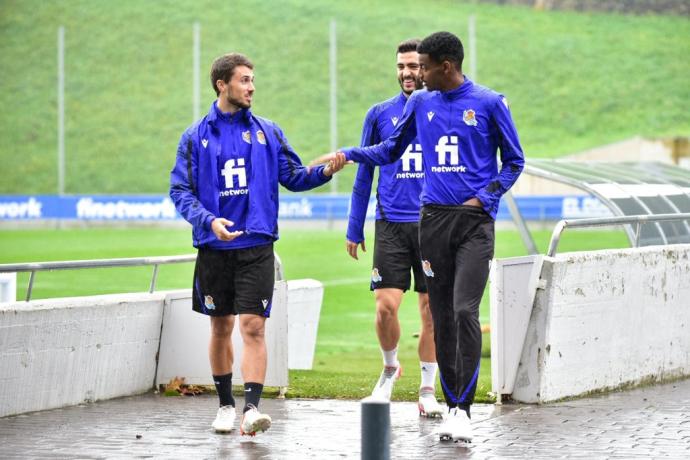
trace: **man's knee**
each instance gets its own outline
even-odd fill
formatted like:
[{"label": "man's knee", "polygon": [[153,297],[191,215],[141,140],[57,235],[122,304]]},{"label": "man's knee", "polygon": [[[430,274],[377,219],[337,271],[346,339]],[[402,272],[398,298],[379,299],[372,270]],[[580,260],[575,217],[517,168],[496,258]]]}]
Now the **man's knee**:
[{"label": "man's knee", "polygon": [[211,317],[211,335],[215,338],[229,338],[232,333],[234,322],[234,316],[228,315],[229,316],[215,317]]},{"label": "man's knee", "polygon": [[477,308],[472,308],[465,306],[461,306],[460,308],[456,308],[455,312],[455,316],[458,321],[463,323],[472,322],[478,322],[478,312]]},{"label": "man's knee", "polygon": [[387,297],[382,298],[377,298],[376,304],[377,318],[384,321],[398,317],[397,316],[399,304],[392,299]]},{"label": "man's knee", "polygon": [[243,338],[245,342],[260,342],[264,340],[265,330],[265,318],[257,315],[243,315],[241,318],[241,330]]}]

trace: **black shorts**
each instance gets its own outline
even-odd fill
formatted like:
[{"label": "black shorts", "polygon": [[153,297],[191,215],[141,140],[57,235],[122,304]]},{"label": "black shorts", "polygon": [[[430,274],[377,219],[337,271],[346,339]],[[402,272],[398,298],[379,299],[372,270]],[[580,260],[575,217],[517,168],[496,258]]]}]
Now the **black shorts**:
[{"label": "black shorts", "polygon": [[243,314],[254,314],[266,317],[270,317],[275,278],[273,243],[248,248],[225,250],[218,250],[199,248],[194,272],[193,295],[193,310],[210,316],[221,316]]},{"label": "black shorts", "polygon": [[427,287],[421,264],[421,257],[419,247],[418,231],[419,227],[417,222],[390,222],[383,220],[375,220],[375,241],[373,265],[370,288],[372,290],[384,288],[395,288],[407,291],[410,287],[410,269],[413,273],[415,283],[414,290],[421,293],[427,293]]}]

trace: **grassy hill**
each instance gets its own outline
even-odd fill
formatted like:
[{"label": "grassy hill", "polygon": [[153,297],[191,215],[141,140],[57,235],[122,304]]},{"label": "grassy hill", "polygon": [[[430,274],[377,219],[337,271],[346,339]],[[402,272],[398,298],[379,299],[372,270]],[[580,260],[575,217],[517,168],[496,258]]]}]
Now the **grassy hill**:
[{"label": "grassy hill", "polygon": [[[298,0],[266,2],[189,0],[108,2],[65,0],[59,2],[1,0],[0,5],[0,125],[0,193],[54,193],[56,189],[57,100],[56,87],[56,29],[62,24],[66,29],[66,109],[67,193],[165,193],[179,135],[192,121],[192,24],[199,20],[202,30],[202,115],[214,97],[206,76],[213,57],[234,49],[249,54],[256,66],[255,112],[278,122],[305,161],[329,149],[328,25],[331,18],[338,20],[339,145],[357,144],[363,117],[369,105],[397,93],[393,50],[401,39],[447,29],[466,39],[468,15],[476,14],[478,81],[508,95],[526,154],[533,157],[553,157],[636,135],[661,136],[690,134],[690,85],[690,21],[683,17],[533,11],[529,8],[446,1],[421,2],[405,0],[329,2]],[[349,168],[340,178],[340,191],[349,191],[355,168]]]}]

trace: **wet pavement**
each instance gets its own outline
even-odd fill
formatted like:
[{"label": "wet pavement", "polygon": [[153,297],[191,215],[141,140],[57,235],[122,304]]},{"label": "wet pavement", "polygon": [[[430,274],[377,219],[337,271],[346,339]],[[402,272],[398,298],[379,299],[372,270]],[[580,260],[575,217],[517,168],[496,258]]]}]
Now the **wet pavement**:
[{"label": "wet pavement", "polygon": [[[172,397],[148,394],[66,408],[0,418],[0,459],[53,458],[151,458],[180,459],[232,458],[243,459],[360,458],[360,403],[356,401],[324,400],[263,400],[260,408],[274,419],[270,430],[253,438],[240,436],[237,430],[227,435],[217,435],[209,428],[218,405],[216,396]],[[475,404],[473,411],[474,442],[468,447],[452,443],[441,443],[432,432],[440,421],[418,418],[416,403],[391,403],[391,458],[409,459],[504,458],[552,459],[557,458],[646,458],[690,459],[690,379],[672,383],[542,406],[507,404],[500,406]]]}]

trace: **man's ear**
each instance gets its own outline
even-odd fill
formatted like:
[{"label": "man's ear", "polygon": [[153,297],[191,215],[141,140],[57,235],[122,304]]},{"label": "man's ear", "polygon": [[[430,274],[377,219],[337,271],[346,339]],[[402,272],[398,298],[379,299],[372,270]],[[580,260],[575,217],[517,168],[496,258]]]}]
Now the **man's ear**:
[{"label": "man's ear", "polygon": [[448,74],[452,72],[453,68],[453,64],[449,61],[448,60],[444,60],[442,64],[444,74]]}]

